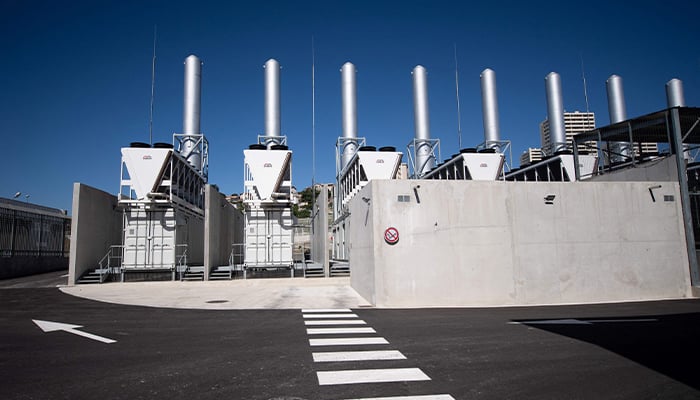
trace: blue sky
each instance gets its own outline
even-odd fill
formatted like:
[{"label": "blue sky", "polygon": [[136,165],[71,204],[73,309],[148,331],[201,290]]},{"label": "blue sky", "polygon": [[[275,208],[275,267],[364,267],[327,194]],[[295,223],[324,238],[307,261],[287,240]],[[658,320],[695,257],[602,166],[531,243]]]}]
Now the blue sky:
[{"label": "blue sky", "polygon": [[119,188],[120,149],[133,141],[148,141],[151,66],[154,24],[158,31],[154,122],[154,141],[171,142],[173,133],[182,131],[183,60],[192,53],[203,60],[201,128],[210,143],[209,180],[227,194],[243,191],[243,150],[264,131],[263,64],[271,57],[281,62],[282,131],[294,153],[292,178],[299,189],[311,184],[311,36],[315,42],[316,98],[316,182],[334,182],[336,140],[341,134],[340,66],[350,60],[358,69],[358,135],[367,138],[367,145],[405,147],[414,135],[411,70],[420,63],[428,70],[431,135],[440,139],[443,159],[458,151],[454,50],[456,43],[458,54],[463,148],[483,142],[479,73],[487,67],[496,71],[502,139],[512,141],[514,163],[526,147],[539,147],[538,123],[546,117],[544,78],[551,70],[561,74],[565,110],[585,110],[580,59],[584,62],[591,111],[595,111],[598,126],[609,123],[604,81],[613,73],[623,77],[628,118],[665,108],[664,84],[673,77],[683,80],[687,105],[700,107],[700,5],[692,1],[638,1],[633,3],[612,1],[558,2],[530,2],[389,1],[317,2],[295,1],[238,2],[128,1],[3,1],[0,7],[0,38],[4,55],[0,69],[0,121],[3,141],[1,197],[11,197],[17,190],[30,195],[29,202],[71,210],[73,182],[81,182],[115,194]]}]

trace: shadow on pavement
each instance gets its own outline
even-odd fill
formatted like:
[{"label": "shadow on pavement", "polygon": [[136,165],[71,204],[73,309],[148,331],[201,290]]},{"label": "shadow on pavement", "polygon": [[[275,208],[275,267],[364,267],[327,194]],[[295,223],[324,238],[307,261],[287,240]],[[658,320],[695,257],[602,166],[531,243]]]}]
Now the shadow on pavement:
[{"label": "shadow on pavement", "polygon": [[636,317],[626,316],[622,318],[593,318],[546,320],[514,320],[513,322],[593,344],[615,353],[696,389],[700,389],[700,378],[694,366],[700,356],[700,313],[689,313],[685,314],[659,315],[647,315]]}]

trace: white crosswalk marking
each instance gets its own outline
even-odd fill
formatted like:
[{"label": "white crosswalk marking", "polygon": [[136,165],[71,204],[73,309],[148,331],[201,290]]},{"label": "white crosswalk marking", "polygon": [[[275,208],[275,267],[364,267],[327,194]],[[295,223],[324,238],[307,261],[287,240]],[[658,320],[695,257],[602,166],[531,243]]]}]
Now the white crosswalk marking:
[{"label": "white crosswalk marking", "polygon": [[312,353],[312,355],[314,362],[335,362],[358,361],[389,360],[403,360],[407,358],[400,352],[396,350],[384,350],[380,351],[355,351],[333,352],[320,352]]},{"label": "white crosswalk marking", "polygon": [[370,333],[377,333],[374,329],[370,327],[359,327],[361,328],[353,327],[348,328],[307,328],[307,334],[311,335],[326,334],[347,334]]},{"label": "white crosswalk marking", "polygon": [[338,338],[316,339],[309,339],[310,346],[333,346],[356,345],[363,345],[386,344],[390,344],[387,340],[381,337],[368,337],[364,338]]},{"label": "white crosswalk marking", "polygon": [[[432,379],[418,368],[384,368],[382,369],[365,369],[326,371],[317,371],[317,378],[320,386],[371,383],[428,381]],[[307,335],[335,334],[340,335],[366,334],[377,333],[372,327],[353,327],[348,325],[368,325],[349,309],[303,309],[302,313],[307,331]],[[360,350],[344,351],[312,352],[312,356],[315,363],[331,363],[336,366],[343,362],[379,362],[391,360],[404,360],[408,359],[399,350],[365,350],[359,346]],[[309,339],[309,345],[313,347],[324,346],[348,346],[389,345],[388,341],[382,337],[344,337],[333,338]],[[455,400],[450,394],[436,394],[430,395],[360,398],[349,400]]]},{"label": "white crosswalk marking", "polygon": [[343,318],[358,318],[357,314],[352,313],[348,313],[346,314],[303,314],[303,318],[308,319],[322,319]]},{"label": "white crosswalk marking", "polygon": [[304,321],[306,326],[318,326],[339,325],[366,325],[366,322],[362,320],[308,320]]},{"label": "white crosswalk marking", "polygon": [[455,400],[451,395],[445,394],[438,395],[428,395],[408,396],[390,397],[372,398],[350,399],[353,400]]},{"label": "white crosswalk marking", "polygon": [[377,369],[355,370],[329,371],[320,371],[316,373],[319,381],[319,385],[335,385],[365,383],[398,382],[419,381],[426,381],[431,379],[418,368],[393,368],[391,369]]}]

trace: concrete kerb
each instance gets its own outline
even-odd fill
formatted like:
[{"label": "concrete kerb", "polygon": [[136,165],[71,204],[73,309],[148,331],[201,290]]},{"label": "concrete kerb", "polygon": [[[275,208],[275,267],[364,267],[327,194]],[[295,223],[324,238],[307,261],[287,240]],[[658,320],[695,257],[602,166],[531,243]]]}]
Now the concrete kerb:
[{"label": "concrete kerb", "polygon": [[370,307],[369,303],[352,289],[348,276],[339,278],[301,279],[276,278],[222,281],[192,282],[145,282],[109,283],[98,285],[81,285],[60,287],[61,292],[74,296],[109,303],[164,308],[232,310],[255,309],[341,308]]}]

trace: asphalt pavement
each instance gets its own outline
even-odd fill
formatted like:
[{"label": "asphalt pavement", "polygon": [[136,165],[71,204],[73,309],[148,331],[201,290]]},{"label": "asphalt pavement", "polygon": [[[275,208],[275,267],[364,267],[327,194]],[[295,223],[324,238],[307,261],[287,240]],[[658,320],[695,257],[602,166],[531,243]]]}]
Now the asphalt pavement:
[{"label": "asphalt pavement", "polygon": [[[77,297],[62,292],[49,277],[38,277],[34,288],[29,282],[0,282],[0,371],[3,399],[337,399],[398,398],[441,399],[700,399],[700,379],[695,371],[700,333],[700,300],[684,300],[552,307],[417,309],[330,308],[326,310],[294,308],[242,310],[183,309],[117,304]],[[56,331],[43,332],[40,320],[69,325],[48,325]],[[349,338],[361,343],[347,344]]]}]

